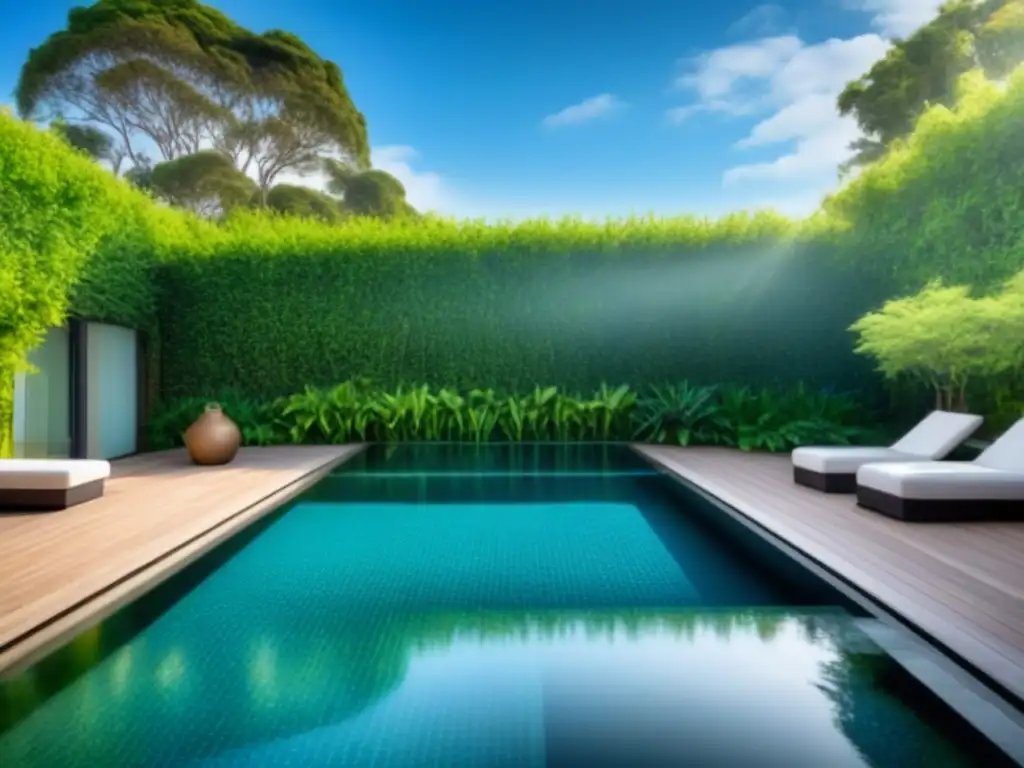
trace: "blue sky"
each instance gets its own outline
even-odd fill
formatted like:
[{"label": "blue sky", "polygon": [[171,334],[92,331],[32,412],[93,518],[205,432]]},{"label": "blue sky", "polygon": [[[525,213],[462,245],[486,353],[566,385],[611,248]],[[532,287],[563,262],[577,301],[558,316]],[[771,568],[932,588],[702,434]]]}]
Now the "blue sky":
[{"label": "blue sky", "polygon": [[[590,217],[639,213],[717,215],[730,210],[771,206],[796,215],[813,210],[822,193],[836,187],[836,169],[857,129],[835,114],[835,94],[885,52],[891,36],[906,34],[933,16],[939,4],[934,0],[806,0],[770,5],[734,0],[704,3],[657,0],[216,0],[210,3],[255,32],[277,27],[298,34],[321,55],[340,64],[354,100],[367,117],[375,165],[399,176],[417,208],[461,216],[514,217],[576,213]],[[9,100],[27,50],[64,25],[68,8],[85,0],[0,0],[6,43],[0,50],[0,100]]]}]

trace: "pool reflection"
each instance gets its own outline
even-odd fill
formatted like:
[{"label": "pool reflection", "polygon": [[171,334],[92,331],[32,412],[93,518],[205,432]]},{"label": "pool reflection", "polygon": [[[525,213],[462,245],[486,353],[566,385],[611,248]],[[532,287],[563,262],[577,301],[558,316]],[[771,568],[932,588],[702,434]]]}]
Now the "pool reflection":
[{"label": "pool reflection", "polygon": [[[100,658],[66,652],[62,669],[38,667],[0,687],[0,710],[17,713],[0,738],[0,763],[13,766],[178,765],[368,765],[576,765],[945,766],[973,764],[936,729],[915,715],[884,687],[893,670],[888,659],[839,612],[777,609],[715,610],[640,610],[385,614],[330,635],[259,621],[237,624],[214,638],[187,632],[171,611],[126,644]],[[111,623],[104,634],[127,631]]]}]

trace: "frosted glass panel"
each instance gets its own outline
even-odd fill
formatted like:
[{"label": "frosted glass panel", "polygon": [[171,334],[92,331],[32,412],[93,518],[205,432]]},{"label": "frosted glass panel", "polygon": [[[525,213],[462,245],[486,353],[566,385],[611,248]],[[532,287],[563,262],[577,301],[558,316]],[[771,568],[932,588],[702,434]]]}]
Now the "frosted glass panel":
[{"label": "frosted glass panel", "polygon": [[90,458],[114,458],[135,452],[137,448],[137,349],[136,332],[130,329],[106,324],[89,324],[86,331],[88,360],[87,373],[87,420],[88,426],[87,453]]},{"label": "frosted glass panel", "polygon": [[15,455],[30,458],[65,457],[70,455],[71,442],[69,337],[66,329],[58,328],[49,331],[42,344],[30,352],[29,361],[36,371],[17,376],[15,383],[14,423],[15,431]]}]

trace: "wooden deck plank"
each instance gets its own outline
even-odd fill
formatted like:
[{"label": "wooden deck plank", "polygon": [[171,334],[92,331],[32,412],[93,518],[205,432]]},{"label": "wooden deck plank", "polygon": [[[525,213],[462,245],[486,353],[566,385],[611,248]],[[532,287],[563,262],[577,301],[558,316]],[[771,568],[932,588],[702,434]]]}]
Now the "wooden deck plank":
[{"label": "wooden deck plank", "polygon": [[115,585],[283,489],[347,459],[362,449],[360,445],[336,446],[290,446],[242,449],[231,464],[220,467],[201,467],[191,464],[183,450],[144,454],[112,462],[112,474],[102,498],[61,511],[38,513],[0,513],[0,655],[4,656],[56,618],[96,598]]},{"label": "wooden deck plank", "polygon": [[713,448],[683,448],[637,445],[635,450],[674,473],[698,485],[855,586],[995,680],[1021,700],[1024,695],[1024,523],[907,524],[859,508],[852,496],[823,494],[794,484],[789,456],[749,453]]}]

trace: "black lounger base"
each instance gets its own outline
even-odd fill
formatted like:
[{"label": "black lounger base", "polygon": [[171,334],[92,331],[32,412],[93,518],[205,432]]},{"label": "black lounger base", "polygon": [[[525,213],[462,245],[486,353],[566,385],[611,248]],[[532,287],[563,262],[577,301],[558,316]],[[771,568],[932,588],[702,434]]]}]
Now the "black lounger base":
[{"label": "black lounger base", "polygon": [[892,518],[908,522],[963,522],[1024,520],[1024,500],[960,500],[906,499],[861,485],[857,490],[857,502],[859,506]]},{"label": "black lounger base", "polygon": [[857,491],[856,474],[819,473],[800,467],[794,467],[794,483],[826,493],[852,494]]},{"label": "black lounger base", "polygon": [[105,479],[99,479],[65,489],[0,489],[0,511],[59,511],[103,496]]}]

